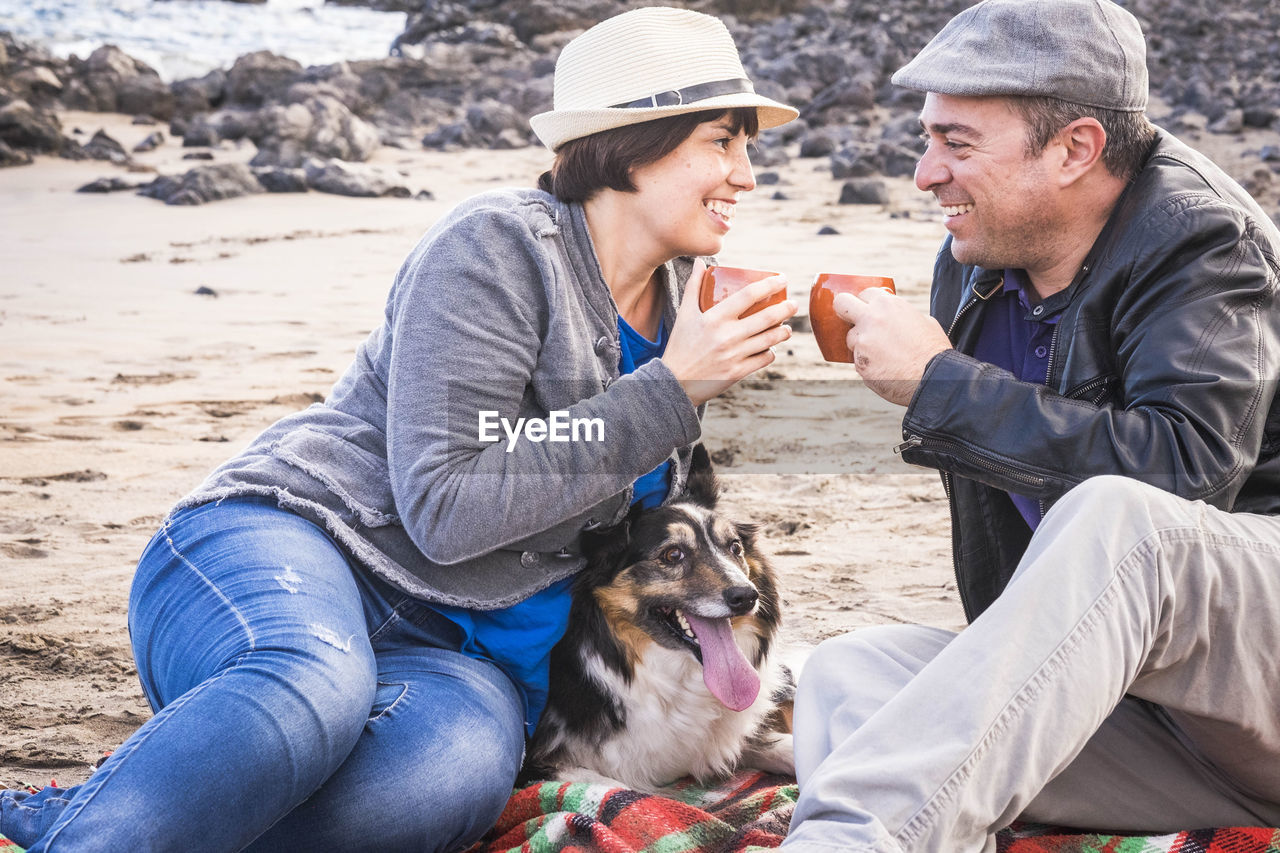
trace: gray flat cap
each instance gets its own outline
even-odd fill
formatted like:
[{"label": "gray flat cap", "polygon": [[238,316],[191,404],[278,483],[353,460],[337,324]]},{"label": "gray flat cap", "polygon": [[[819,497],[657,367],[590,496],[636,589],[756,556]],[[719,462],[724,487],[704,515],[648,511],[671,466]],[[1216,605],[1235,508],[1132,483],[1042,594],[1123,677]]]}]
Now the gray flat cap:
[{"label": "gray flat cap", "polygon": [[1047,96],[1085,105],[1126,112],[1144,112],[1148,97],[1148,77],[1145,59],[1145,43],[1140,26],[1132,14],[1109,0],[984,0],[955,16],[912,61],[894,74],[891,82],[910,89],[959,96],[1008,95]]}]

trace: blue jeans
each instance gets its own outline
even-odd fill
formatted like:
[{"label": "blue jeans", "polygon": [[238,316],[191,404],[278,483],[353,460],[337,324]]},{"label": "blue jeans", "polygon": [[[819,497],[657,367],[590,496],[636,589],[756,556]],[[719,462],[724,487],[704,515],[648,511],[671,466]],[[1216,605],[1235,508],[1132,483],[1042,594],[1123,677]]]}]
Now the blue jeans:
[{"label": "blue jeans", "polygon": [[354,569],[324,530],[267,499],[248,498],[203,505],[176,513],[147,546],[131,591],[129,627],[143,690],[156,713],[80,787],[31,795],[9,791],[0,800],[0,831],[33,851],[203,850],[210,851],[462,850],[478,839],[501,814],[523,757],[523,707],[516,688],[498,668],[456,652],[456,627],[419,602]]}]

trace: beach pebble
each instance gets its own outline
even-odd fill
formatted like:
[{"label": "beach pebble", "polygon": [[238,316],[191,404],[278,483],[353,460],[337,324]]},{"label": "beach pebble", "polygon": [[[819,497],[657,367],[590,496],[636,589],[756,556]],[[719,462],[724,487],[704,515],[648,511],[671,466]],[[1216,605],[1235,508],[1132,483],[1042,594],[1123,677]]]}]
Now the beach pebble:
[{"label": "beach pebble", "polygon": [[144,185],[118,177],[104,177],[83,185],[75,191],[79,193],[106,193],[135,190]]},{"label": "beach pebble", "polygon": [[109,161],[118,164],[125,164],[131,159],[120,143],[100,128],[83,147],[85,152],[93,159]]},{"label": "beach pebble", "polygon": [[257,193],[263,193],[264,189],[248,166],[236,162],[195,167],[179,177],[169,176],[162,177],[138,189],[141,195],[159,199],[170,205],[195,205]]},{"label": "beach pebble", "polygon": [[143,153],[153,151],[164,143],[166,138],[162,131],[155,131],[134,146],[133,153]]},{"label": "beach pebble", "polygon": [[888,204],[890,200],[888,188],[883,180],[872,178],[861,178],[848,181],[843,184],[838,204]]},{"label": "beach pebble", "polygon": [[253,168],[254,174],[268,193],[308,192],[307,178],[305,170],[301,168],[267,167]]},{"label": "beach pebble", "polygon": [[411,191],[400,182],[398,176],[389,175],[383,170],[333,159],[326,161],[311,159],[304,166],[307,184],[310,188],[320,192],[356,197],[389,197],[408,198],[412,196]]}]

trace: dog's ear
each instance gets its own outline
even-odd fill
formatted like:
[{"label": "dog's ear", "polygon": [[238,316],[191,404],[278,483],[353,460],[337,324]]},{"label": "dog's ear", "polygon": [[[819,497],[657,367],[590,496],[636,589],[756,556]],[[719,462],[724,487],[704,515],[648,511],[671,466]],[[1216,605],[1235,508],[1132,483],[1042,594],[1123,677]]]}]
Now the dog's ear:
[{"label": "dog's ear", "polygon": [[709,454],[702,442],[693,446],[690,470],[686,487],[686,492],[692,500],[708,508],[714,508],[719,495],[719,484],[714,472]]},{"label": "dog's ear", "polygon": [[761,525],[756,523],[740,522],[735,522],[734,527],[739,538],[747,549],[751,549],[755,544],[757,535],[760,529]]},{"label": "dog's ear", "polygon": [[631,530],[642,509],[639,504],[633,504],[626,517],[617,524],[611,527],[583,532],[581,540],[582,553],[590,565],[612,564],[625,552],[631,542]]}]

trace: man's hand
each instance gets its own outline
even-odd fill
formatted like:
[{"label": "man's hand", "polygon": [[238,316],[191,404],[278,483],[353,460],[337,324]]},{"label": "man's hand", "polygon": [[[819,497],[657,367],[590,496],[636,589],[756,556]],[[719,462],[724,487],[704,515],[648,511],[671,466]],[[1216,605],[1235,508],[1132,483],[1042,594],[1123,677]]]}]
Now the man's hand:
[{"label": "man's hand", "polygon": [[935,355],[952,347],[945,332],[937,321],[913,308],[898,296],[880,288],[871,288],[858,295],[840,293],[834,299],[836,314],[854,325],[847,337],[847,345],[852,354],[854,366],[869,388],[887,401],[905,406],[910,402],[928,363]]}]

